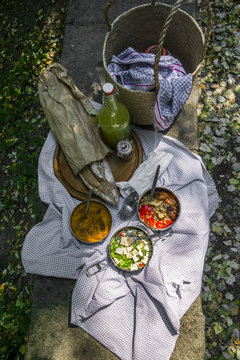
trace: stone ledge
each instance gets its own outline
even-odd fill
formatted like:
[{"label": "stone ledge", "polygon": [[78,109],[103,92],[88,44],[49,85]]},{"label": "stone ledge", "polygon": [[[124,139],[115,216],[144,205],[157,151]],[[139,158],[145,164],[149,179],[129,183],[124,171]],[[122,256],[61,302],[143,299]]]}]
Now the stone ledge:
[{"label": "stone ledge", "polygon": [[[52,306],[39,309],[36,313],[33,321],[25,356],[25,360],[77,360],[81,359],[88,360],[114,360],[118,358],[81,328],[69,326],[69,306],[65,305]],[[201,297],[199,296],[181,320],[180,334],[173,353],[170,360],[201,360],[204,358],[205,346],[205,338],[204,331],[205,319],[202,312]]]},{"label": "stone ledge", "polygon": [[[69,326],[69,313],[71,298],[71,292],[75,284],[75,280],[38,276],[34,276],[34,283],[32,313],[32,324],[24,360],[113,360],[118,358],[79,327],[73,328]],[[96,70],[102,65],[102,47],[107,28],[103,20],[103,12],[106,2],[82,0],[82,1],[71,0],[66,25],[61,63],[67,70],[69,75],[82,92],[98,101],[100,98],[94,97],[99,81]],[[180,334],[171,360],[200,360],[204,359],[205,345],[204,327],[205,322],[201,304],[201,297],[199,296],[181,320]],[[195,79],[191,94],[188,101],[176,120],[173,126],[166,134],[180,140],[193,151],[197,151],[198,147],[197,122],[197,116],[196,109],[198,100],[197,79]],[[122,0],[118,0],[110,13],[111,19],[128,9],[141,3],[147,3],[147,0],[129,0],[126,10],[124,7],[127,3]],[[196,8],[196,0],[190,0],[182,7],[195,18]],[[174,4],[175,0],[170,0],[166,3]]]}]

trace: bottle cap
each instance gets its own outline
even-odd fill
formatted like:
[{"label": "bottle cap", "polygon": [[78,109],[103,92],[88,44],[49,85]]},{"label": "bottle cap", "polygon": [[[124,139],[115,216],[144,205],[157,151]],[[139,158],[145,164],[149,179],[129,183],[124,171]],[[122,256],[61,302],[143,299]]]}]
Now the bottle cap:
[{"label": "bottle cap", "polygon": [[103,86],[103,91],[106,95],[110,95],[113,94],[114,90],[114,86],[110,83],[105,83]]},{"label": "bottle cap", "polygon": [[117,156],[121,159],[125,161],[130,160],[132,157],[132,145],[130,140],[128,139],[123,139],[125,140],[121,140],[117,145]]}]

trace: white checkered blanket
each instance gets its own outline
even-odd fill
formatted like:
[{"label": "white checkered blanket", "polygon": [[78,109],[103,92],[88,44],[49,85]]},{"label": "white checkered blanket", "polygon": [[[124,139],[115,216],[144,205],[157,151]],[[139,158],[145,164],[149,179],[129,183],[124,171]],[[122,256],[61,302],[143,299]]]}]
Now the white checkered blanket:
[{"label": "white checkered blanket", "polygon": [[[173,228],[174,233],[163,242],[159,241],[154,244],[154,253],[148,265],[138,274],[125,273],[111,266],[91,277],[86,276],[86,271],[89,266],[105,259],[111,234],[124,225],[133,225],[137,220],[137,216],[124,223],[119,220],[117,208],[107,204],[112,214],[113,221],[111,233],[103,243],[96,245],[87,245],[77,242],[71,233],[69,224],[71,212],[79,202],[71,196],[55,176],[53,168],[53,159],[56,142],[51,131],[41,151],[39,162],[39,192],[41,200],[49,205],[43,220],[32,228],[25,238],[22,251],[22,261],[26,272],[49,276],[77,279],[72,296],[71,322],[84,329],[106,347],[123,360],[140,360],[144,359],[159,360],[169,360],[178,337],[181,318],[200,293],[204,260],[209,240],[209,219],[216,209],[218,202],[218,195],[212,179],[206,170],[199,156],[192,153],[180,142],[167,136],[157,134],[159,143],[156,149],[173,155],[169,165],[159,178],[157,185],[170,188],[178,197],[181,204],[181,212],[178,220]],[[145,158],[152,153],[156,136],[153,132],[133,127],[142,144]],[[119,205],[119,209],[123,201],[121,196]]]}]

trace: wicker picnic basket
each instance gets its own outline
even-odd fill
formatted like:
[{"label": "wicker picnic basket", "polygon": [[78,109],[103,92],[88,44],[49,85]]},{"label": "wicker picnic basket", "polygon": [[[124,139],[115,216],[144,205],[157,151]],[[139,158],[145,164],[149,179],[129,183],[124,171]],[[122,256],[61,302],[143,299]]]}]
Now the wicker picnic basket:
[{"label": "wicker picnic basket", "polygon": [[[111,25],[109,18],[109,9],[116,0],[110,0],[107,4],[105,10],[105,19],[108,26],[108,31],[105,37],[103,48],[103,62],[105,77],[105,81],[110,82],[118,89],[119,95],[119,101],[123,102],[129,110],[132,122],[138,125],[153,125],[153,110],[159,88],[158,75],[158,64],[160,59],[160,55],[163,47],[169,50],[172,56],[178,59],[182,64],[187,73],[191,73],[195,77],[205,56],[210,36],[211,22],[211,9],[208,0],[202,0],[207,11],[208,17],[207,31],[205,37],[196,21],[186,12],[179,8],[183,0],[176,1],[175,5],[171,6],[161,3],[156,3],[155,0],[148,4],[135,7],[123,13],[114,20]],[[148,47],[154,44],[158,44],[156,51],[156,55],[154,69],[154,75],[156,87],[156,91],[148,92],[130,90],[116,82],[108,71],[107,67],[111,59],[112,55],[118,55],[128,47],[131,47],[140,52],[145,52]]]}]

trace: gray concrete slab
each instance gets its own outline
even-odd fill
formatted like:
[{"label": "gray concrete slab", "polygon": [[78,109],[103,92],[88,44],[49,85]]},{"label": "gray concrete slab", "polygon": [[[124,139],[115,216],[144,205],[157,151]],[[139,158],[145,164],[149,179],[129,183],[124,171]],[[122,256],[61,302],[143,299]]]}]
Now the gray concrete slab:
[{"label": "gray concrete slab", "polygon": [[[115,360],[115,356],[80,328],[71,328],[69,322],[69,312],[71,300],[71,295],[75,280],[38,276],[34,276],[34,283],[32,304],[32,327],[26,352],[25,360],[102,360]],[[65,28],[64,41],[61,63],[68,71],[68,75],[72,77],[73,81],[81,91],[91,98],[97,101],[101,101],[99,71],[102,67],[102,47],[107,28],[104,18],[104,9],[107,2],[95,0],[71,0]],[[180,336],[173,354],[170,360],[185,360],[189,359],[202,360],[205,348],[204,333],[204,319],[201,306],[201,298],[200,295],[181,321]],[[197,123],[198,82],[196,78],[188,101],[167,135],[177,138],[195,152],[198,148]],[[147,0],[117,0],[110,10],[109,15],[112,20],[123,12],[135,6],[147,3]],[[196,11],[196,0],[184,1],[183,8],[195,17]],[[166,3],[172,4],[176,1],[166,1]]]},{"label": "gray concrete slab", "polygon": [[199,147],[198,128],[197,103],[198,105],[199,95],[198,80],[196,76],[193,82],[192,89],[189,98],[179,114],[173,125],[170,130],[166,132],[167,135],[175,138],[179,140],[189,148],[192,152],[197,152]]},{"label": "gray concrete slab", "polygon": [[[69,307],[66,305],[51,305],[50,307],[39,309],[33,321],[25,356],[25,360],[114,360],[119,359],[115,355],[98,342],[82,329],[78,327],[73,328],[68,326],[69,318]],[[201,311],[201,299],[200,295],[181,320],[181,328],[180,335],[177,341],[176,346],[170,360],[203,360],[204,356],[205,346],[204,329],[205,319]]]},{"label": "gray concrete slab", "polygon": [[[87,25],[94,24],[92,25],[101,24],[105,24],[104,14],[104,10],[108,1],[98,1],[80,0],[82,1],[71,0],[69,9],[68,14],[66,20],[66,24],[69,25],[76,24]],[[152,1],[142,0],[116,0],[114,4],[110,7],[109,14],[110,18],[112,21],[118,16],[124,12],[136,6],[150,3]],[[195,18],[196,10],[196,1],[192,0],[183,1],[181,8]],[[170,0],[168,1],[160,1],[169,5],[174,5],[176,1],[174,0]]]},{"label": "gray concrete slab", "polygon": [[[102,49],[105,36],[108,30],[104,16],[104,11],[107,1],[93,1],[83,0],[81,1],[71,0],[69,10],[66,21],[66,25],[61,63],[68,71],[69,76],[71,77],[78,88],[88,96],[98,101],[95,83],[99,83],[99,80],[97,68],[102,67]],[[111,21],[124,12],[134,7],[148,3],[146,0],[116,0],[109,11],[109,16]],[[184,1],[181,8],[186,11],[195,18],[196,12],[196,0]],[[167,4],[172,5],[176,2],[172,0],[162,2]]]}]

